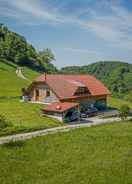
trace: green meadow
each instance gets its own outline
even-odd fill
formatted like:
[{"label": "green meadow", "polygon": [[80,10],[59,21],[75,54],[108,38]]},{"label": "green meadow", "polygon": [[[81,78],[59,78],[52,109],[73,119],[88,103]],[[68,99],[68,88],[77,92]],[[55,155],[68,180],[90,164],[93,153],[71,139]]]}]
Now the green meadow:
[{"label": "green meadow", "polygon": [[0,146],[0,163],[2,167],[0,167],[0,183],[3,184],[31,184],[35,183],[40,184],[70,184],[116,184],[131,184],[132,182],[132,122],[121,122],[119,123],[114,123],[107,125],[101,125],[96,127],[76,129],[66,133],[57,133],[57,134],[34,138],[28,141],[16,142],[15,143],[11,142],[7,144]]},{"label": "green meadow", "polygon": [[117,109],[121,109],[119,108],[123,105],[125,105],[130,106],[128,107],[132,109],[132,102],[127,101],[120,99],[112,97],[109,97],[107,101],[108,102],[108,106],[111,107],[113,107]]}]

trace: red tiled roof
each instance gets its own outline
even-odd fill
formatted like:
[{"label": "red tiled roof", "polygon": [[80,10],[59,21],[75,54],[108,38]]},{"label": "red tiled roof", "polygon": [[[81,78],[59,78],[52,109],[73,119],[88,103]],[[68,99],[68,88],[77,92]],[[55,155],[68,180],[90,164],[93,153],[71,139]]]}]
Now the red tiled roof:
[{"label": "red tiled roof", "polygon": [[81,86],[86,86],[88,89],[91,95],[94,96],[109,95],[111,94],[109,90],[98,80],[93,76],[89,75],[70,75],[52,74],[46,74],[46,79],[44,74],[42,75],[41,75],[34,80],[34,82],[46,82],[56,95],[61,99],[70,98],[75,97],[74,94],[78,87]]},{"label": "red tiled roof", "polygon": [[59,102],[55,102],[55,103],[50,104],[43,109],[43,111],[47,111],[58,112],[63,112],[74,107],[78,106],[78,103],[62,102],[64,103]]}]

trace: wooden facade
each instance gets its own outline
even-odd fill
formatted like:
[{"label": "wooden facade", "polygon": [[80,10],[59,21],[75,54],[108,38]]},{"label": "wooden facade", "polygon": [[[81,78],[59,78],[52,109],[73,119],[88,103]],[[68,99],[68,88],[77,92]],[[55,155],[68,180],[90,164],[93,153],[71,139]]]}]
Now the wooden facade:
[{"label": "wooden facade", "polygon": [[36,101],[46,103],[50,103],[57,102],[59,101],[57,97],[54,93],[49,87],[48,85],[43,83],[44,84],[40,83],[37,83],[39,84],[35,84],[30,93],[30,97],[31,101],[34,101],[32,102]]}]

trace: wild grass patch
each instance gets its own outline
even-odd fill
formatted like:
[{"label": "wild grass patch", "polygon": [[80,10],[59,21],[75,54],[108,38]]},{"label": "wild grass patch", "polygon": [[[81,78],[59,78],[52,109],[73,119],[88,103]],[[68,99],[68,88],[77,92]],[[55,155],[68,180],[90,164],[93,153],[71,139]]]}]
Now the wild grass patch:
[{"label": "wild grass patch", "polygon": [[4,129],[5,128],[13,126],[12,125],[12,123],[8,121],[4,115],[0,114],[0,129]]},{"label": "wild grass patch", "polygon": [[10,148],[11,149],[16,148],[20,148],[24,146],[26,142],[21,140],[20,141],[16,140],[18,141],[12,140],[10,142],[3,144],[3,147]]}]

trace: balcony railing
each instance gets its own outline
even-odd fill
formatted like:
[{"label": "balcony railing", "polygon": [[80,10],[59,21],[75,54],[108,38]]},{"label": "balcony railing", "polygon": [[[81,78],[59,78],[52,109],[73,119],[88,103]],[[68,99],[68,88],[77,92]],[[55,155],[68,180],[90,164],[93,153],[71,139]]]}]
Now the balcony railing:
[{"label": "balcony railing", "polygon": [[54,98],[55,97],[50,96],[46,97],[43,99],[44,104],[45,103],[50,103],[58,101]]}]

